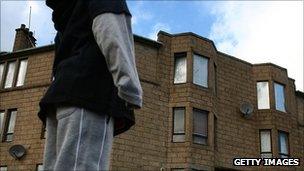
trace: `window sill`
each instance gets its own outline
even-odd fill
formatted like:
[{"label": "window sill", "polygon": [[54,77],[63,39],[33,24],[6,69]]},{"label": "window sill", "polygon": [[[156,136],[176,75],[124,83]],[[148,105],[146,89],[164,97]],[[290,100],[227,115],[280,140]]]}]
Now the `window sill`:
[{"label": "window sill", "polygon": [[0,89],[0,93],[7,92],[22,90],[24,90],[34,88],[48,86],[50,86],[50,83],[43,83],[43,84],[27,85],[20,86],[16,87],[6,88],[2,88]]},{"label": "window sill", "polygon": [[173,83],[173,85],[184,85],[188,83],[186,82],[182,83]]},{"label": "window sill", "polygon": [[191,144],[191,148],[199,149],[206,150],[211,150],[211,146],[207,143],[208,144],[200,144],[192,142]]},{"label": "window sill", "polygon": [[286,111],[287,112],[279,111],[281,110],[271,109],[257,109],[258,112],[274,112],[282,114],[286,114],[285,115],[290,113]]},{"label": "window sill", "polygon": [[190,84],[195,88],[205,91],[210,91],[210,87],[207,87],[203,86],[193,83]]}]

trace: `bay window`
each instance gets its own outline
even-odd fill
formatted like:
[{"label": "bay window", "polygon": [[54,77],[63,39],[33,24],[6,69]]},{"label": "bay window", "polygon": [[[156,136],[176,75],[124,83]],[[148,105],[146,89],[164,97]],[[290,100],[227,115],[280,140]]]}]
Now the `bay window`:
[{"label": "bay window", "polygon": [[264,81],[266,82],[257,82],[257,97],[258,105],[258,109],[268,109],[270,108],[269,95],[269,87],[268,82]]},{"label": "bay window", "polygon": [[193,111],[193,142],[199,144],[207,144],[208,130],[208,112],[206,111],[195,109]]},{"label": "bay window", "polygon": [[208,58],[194,54],[193,59],[193,83],[204,87],[208,87]]}]

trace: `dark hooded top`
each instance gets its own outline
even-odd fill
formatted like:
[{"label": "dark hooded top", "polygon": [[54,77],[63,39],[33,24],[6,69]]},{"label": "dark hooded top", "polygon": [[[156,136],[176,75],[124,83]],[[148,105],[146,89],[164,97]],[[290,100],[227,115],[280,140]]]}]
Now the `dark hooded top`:
[{"label": "dark hooded top", "polygon": [[118,97],[116,88],[113,82],[112,76],[107,67],[105,59],[96,42],[92,30],[92,24],[95,17],[103,13],[111,13],[131,15],[128,9],[126,2],[121,0],[46,0],[46,4],[53,10],[52,18],[57,34],[55,38],[55,58],[53,66],[52,76],[54,79],[44,96],[39,103],[40,109],[38,115],[44,123],[48,114],[55,110],[56,105],[71,105],[85,108],[100,114],[107,114],[113,116],[115,121],[114,128],[114,136],[129,129],[135,122],[133,110],[129,110],[125,105],[125,101]]}]

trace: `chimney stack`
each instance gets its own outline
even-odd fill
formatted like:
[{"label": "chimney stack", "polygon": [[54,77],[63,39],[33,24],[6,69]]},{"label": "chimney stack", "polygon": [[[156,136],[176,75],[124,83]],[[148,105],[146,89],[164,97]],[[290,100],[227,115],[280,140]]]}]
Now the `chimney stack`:
[{"label": "chimney stack", "polygon": [[21,27],[16,29],[16,34],[14,44],[13,51],[21,50],[24,49],[31,48],[36,46],[36,40],[33,36],[33,32],[30,31],[28,27],[27,29],[25,24],[21,24]]}]

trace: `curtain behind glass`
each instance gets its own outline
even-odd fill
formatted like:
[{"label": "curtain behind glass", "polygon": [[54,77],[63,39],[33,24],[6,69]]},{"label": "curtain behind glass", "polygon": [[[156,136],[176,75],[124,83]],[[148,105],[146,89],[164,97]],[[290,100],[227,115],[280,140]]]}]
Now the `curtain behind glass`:
[{"label": "curtain behind glass", "polygon": [[174,79],[174,83],[185,83],[186,81],[187,68],[187,64],[186,57],[179,57],[175,58],[175,66]]},{"label": "curtain behind glass", "polygon": [[208,114],[206,112],[194,110],[193,113],[193,121],[194,125],[193,130],[194,134],[197,134],[207,137],[207,124]]},{"label": "curtain behind glass", "polygon": [[258,105],[258,109],[268,109],[270,108],[269,99],[269,89],[268,82],[257,82],[257,93]]},{"label": "curtain behind glass", "polygon": [[261,144],[261,152],[271,152],[271,138],[270,131],[262,131],[260,132]]},{"label": "curtain behind glass", "polygon": [[194,55],[193,61],[194,59],[193,66],[193,83],[206,87],[208,87],[208,59],[198,55]]},{"label": "curtain behind glass", "polygon": [[26,58],[25,60],[21,60],[20,63],[18,75],[17,80],[16,86],[22,86],[24,83],[26,73],[27,65],[28,60]]},{"label": "curtain behind glass", "polygon": [[13,86],[13,81],[15,70],[15,66],[16,62],[15,61],[13,62],[9,62],[8,65],[8,70],[6,75],[4,88],[9,88]]}]

